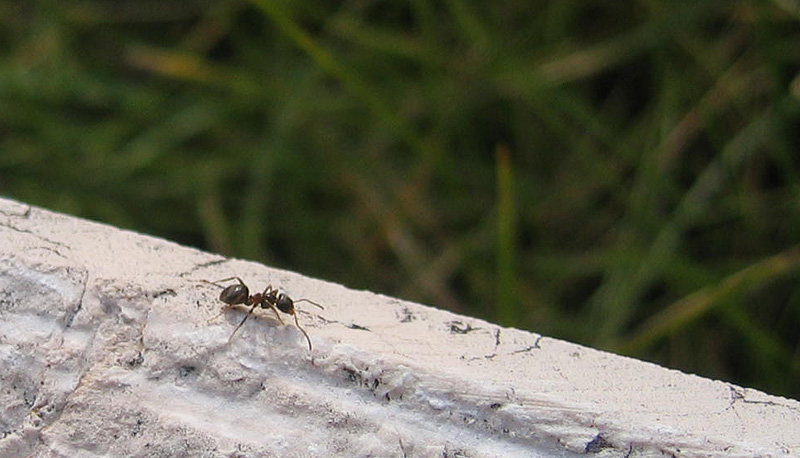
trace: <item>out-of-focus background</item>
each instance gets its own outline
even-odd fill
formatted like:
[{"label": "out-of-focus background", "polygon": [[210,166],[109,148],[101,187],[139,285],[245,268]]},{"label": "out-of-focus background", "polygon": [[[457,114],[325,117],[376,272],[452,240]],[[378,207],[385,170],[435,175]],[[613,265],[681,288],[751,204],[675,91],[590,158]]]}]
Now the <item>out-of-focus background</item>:
[{"label": "out-of-focus background", "polygon": [[436,1],[207,0],[171,2],[157,0],[1,1],[0,6],[0,194],[25,202],[361,288],[365,288],[796,398],[800,397],[800,3],[793,1]]}]

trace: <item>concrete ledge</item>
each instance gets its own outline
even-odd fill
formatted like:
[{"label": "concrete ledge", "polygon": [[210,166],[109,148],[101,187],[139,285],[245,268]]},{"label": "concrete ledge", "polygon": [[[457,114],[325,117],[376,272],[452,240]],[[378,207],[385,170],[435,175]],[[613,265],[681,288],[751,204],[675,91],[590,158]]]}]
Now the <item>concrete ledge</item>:
[{"label": "concrete ledge", "polygon": [[[165,241],[0,199],[0,457],[188,456],[227,457],[369,457],[565,457],[586,456],[623,457],[800,456],[800,403],[718,381],[709,380],[519,330],[309,278],[246,261],[228,259]],[[273,284],[295,298],[309,298],[326,306],[324,311],[298,304],[300,322],[313,340],[313,354],[294,324],[281,325],[270,311],[258,309],[228,344],[230,333],[247,311],[236,307],[209,321],[222,310],[218,288],[200,281],[240,276],[256,291]]]}]

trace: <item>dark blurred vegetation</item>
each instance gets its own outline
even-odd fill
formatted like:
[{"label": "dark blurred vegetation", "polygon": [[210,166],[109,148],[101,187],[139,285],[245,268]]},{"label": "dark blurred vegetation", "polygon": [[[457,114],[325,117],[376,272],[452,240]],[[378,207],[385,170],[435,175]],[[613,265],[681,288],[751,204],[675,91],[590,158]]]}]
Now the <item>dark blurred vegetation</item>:
[{"label": "dark blurred vegetation", "polygon": [[370,289],[793,397],[800,398],[800,9],[794,1],[547,1],[469,2],[446,0],[320,2],[283,0],[163,2],[153,0],[33,1],[0,1],[0,194],[33,204],[361,288]]}]

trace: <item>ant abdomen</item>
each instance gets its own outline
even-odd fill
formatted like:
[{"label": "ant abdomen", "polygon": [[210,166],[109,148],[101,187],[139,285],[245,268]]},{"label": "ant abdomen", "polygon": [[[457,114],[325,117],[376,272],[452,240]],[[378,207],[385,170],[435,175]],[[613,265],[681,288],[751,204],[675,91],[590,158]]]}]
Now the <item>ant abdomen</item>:
[{"label": "ant abdomen", "polygon": [[220,294],[219,300],[229,305],[245,304],[249,298],[249,290],[246,285],[242,284],[227,286]]}]

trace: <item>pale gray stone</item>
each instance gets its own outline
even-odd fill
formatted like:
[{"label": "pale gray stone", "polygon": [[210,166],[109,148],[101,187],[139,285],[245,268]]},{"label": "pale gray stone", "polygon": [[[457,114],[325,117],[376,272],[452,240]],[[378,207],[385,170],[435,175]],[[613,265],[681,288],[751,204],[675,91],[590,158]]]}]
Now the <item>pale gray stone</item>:
[{"label": "pale gray stone", "polygon": [[[255,263],[225,258],[158,239],[0,199],[0,457],[471,457],[623,457],[800,456],[800,403],[794,401],[478,320],[273,269]],[[308,298],[325,305],[325,311],[299,302],[299,321],[313,340],[313,353],[289,315],[282,326],[270,310],[257,309],[228,344],[228,337],[248,310],[240,306],[224,311],[217,287],[201,281],[240,276],[255,293],[270,284],[296,298]]]}]

